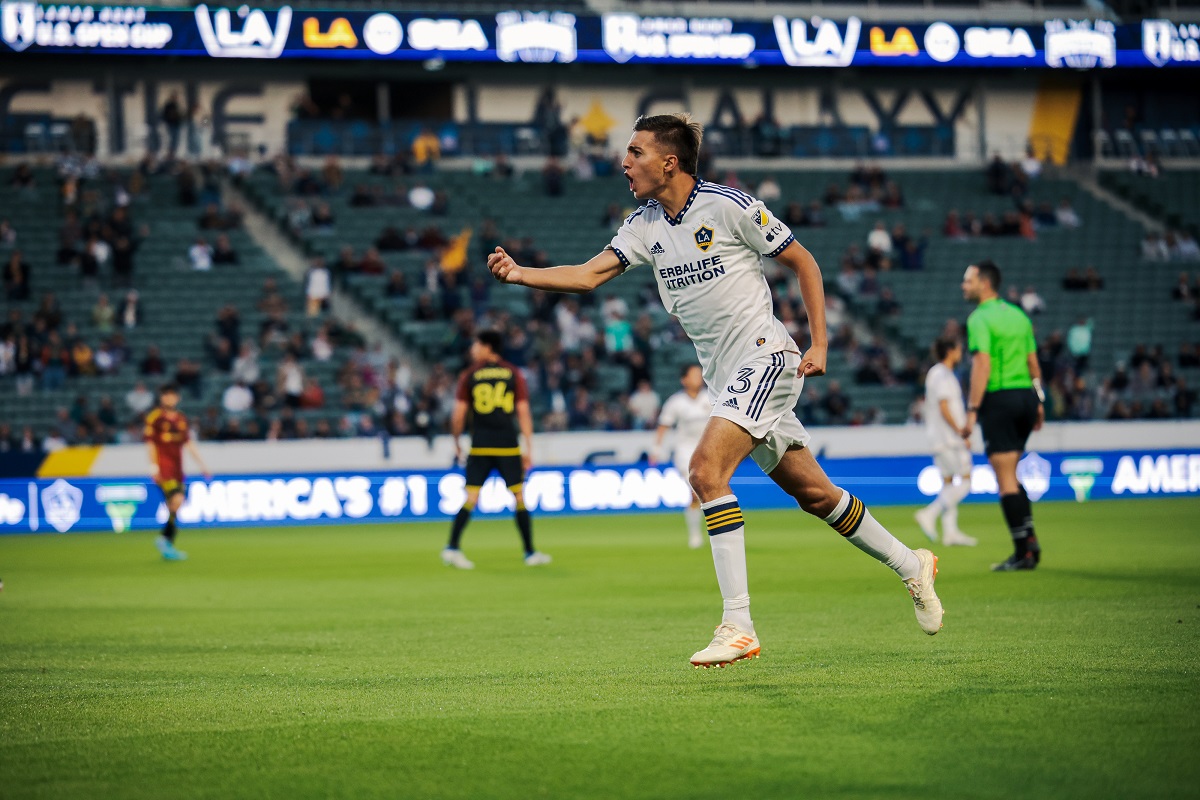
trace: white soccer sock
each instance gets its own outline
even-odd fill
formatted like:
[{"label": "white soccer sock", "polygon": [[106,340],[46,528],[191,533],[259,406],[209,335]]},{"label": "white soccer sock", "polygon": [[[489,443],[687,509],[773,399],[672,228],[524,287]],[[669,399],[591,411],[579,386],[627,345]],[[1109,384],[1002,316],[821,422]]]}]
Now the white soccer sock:
[{"label": "white soccer sock", "polygon": [[745,551],[745,533],[741,510],[735,495],[727,495],[702,505],[706,520],[716,573],[724,605],[722,622],[730,622],[747,631],[753,632],[754,628],[749,609],[748,578]]},{"label": "white soccer sock", "polygon": [[697,540],[701,535],[701,508],[690,506],[684,509],[684,513],[687,529],[689,536],[689,540]]},{"label": "white soccer sock", "polygon": [[852,544],[892,569],[904,580],[917,577],[920,571],[920,563],[913,551],[897,539],[873,517],[860,500],[842,489],[842,498],[825,521]]},{"label": "white soccer sock", "polygon": [[959,484],[947,484],[943,491],[947,495],[945,508],[941,516],[943,531],[957,531],[958,505],[970,494],[970,479],[966,478]]}]

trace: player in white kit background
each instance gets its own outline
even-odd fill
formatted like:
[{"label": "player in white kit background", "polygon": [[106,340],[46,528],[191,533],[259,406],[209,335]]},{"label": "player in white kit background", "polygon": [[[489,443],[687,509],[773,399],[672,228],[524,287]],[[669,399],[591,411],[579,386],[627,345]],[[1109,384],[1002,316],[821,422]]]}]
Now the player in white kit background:
[{"label": "player in white kit background", "polygon": [[[688,364],[681,371],[680,381],[682,389],[669,398],[660,410],[654,443],[649,456],[650,466],[656,466],[662,459],[662,449],[665,436],[669,431],[674,431],[674,444],[672,462],[681,475],[687,478],[691,459],[711,415],[713,403],[705,387],[700,365]],[[684,512],[690,548],[697,549],[703,545],[704,539],[700,524],[701,516],[700,500],[693,491],[693,502]]]},{"label": "player in white kit background", "polygon": [[934,352],[938,362],[930,368],[926,376],[923,414],[934,461],[943,479],[943,485],[935,500],[915,514],[918,524],[928,537],[936,542],[938,538],[937,522],[940,516],[942,526],[942,544],[972,546],[978,542],[958,529],[958,506],[970,493],[973,461],[967,440],[966,413],[961,384],[954,370],[961,361],[963,349],[960,341],[942,338],[935,343]]},{"label": "player in white kit background", "polygon": [[[896,572],[908,589],[921,630],[933,636],[942,626],[943,609],[934,589],[937,558],[928,550],[911,551],[876,521],[860,500],[831,482],[807,447],[809,436],[793,412],[805,378],[824,374],[828,355],[822,274],[814,258],[761,202],[735,189],[701,180],[696,176],[702,129],[685,114],[638,117],[621,167],[634,197],[647,202],[628,217],[608,247],[584,264],[538,269],[522,268],[500,246],[487,258],[490,271],[500,281],[549,291],[587,293],[634,267],[652,268],[662,302],[692,340],[715,405],[689,465],[688,482],[701,501],[725,612],[710,644],[690,658],[695,667],[722,666],[759,655],[761,648],[750,612],[743,515],[729,480],[747,455],[807,512],[823,520],[850,542]],[[804,355],[774,314],[771,292],[764,273],[763,258],[772,258],[795,273],[808,314],[812,344]],[[809,565],[813,574],[826,570],[825,565]]]}]

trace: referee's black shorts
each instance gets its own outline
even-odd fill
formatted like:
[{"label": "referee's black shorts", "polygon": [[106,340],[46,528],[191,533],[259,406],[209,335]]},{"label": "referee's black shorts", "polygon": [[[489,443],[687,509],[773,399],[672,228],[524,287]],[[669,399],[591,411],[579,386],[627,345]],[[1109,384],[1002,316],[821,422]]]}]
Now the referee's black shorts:
[{"label": "referee's black shorts", "polygon": [[1021,388],[986,392],[978,413],[978,419],[982,431],[985,453],[990,454],[1000,452],[1023,452],[1037,419],[1039,403],[1032,388]]},{"label": "referee's black shorts", "polygon": [[524,480],[524,473],[521,455],[468,455],[465,467],[466,486],[471,487],[481,487],[494,470],[499,472],[507,487],[512,488],[520,486]]}]

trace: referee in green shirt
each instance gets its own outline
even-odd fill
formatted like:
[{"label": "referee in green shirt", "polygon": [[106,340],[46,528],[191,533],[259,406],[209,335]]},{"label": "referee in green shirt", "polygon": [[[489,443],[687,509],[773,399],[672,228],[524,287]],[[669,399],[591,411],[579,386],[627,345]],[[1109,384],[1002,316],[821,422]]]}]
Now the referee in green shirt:
[{"label": "referee in green shirt", "polygon": [[1041,550],[1035,534],[1030,499],[1016,477],[1017,465],[1032,431],[1040,429],[1044,421],[1044,395],[1031,320],[1019,307],[1000,299],[1001,272],[992,261],[986,260],[967,267],[962,284],[964,299],[978,304],[967,320],[968,349],[973,353],[965,434],[968,438],[977,420],[982,430],[985,451],[996,475],[1002,510],[1014,543],[1014,553],[1007,560],[991,567],[997,571],[1033,570],[1039,562]]}]

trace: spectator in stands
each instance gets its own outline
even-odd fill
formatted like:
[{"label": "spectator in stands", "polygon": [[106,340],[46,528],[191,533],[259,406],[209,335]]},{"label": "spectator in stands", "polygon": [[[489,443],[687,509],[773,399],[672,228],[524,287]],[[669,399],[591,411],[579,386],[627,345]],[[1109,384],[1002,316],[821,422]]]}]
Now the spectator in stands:
[{"label": "spectator in stands", "polygon": [[1197,402],[1197,392],[1189,387],[1185,377],[1180,376],[1176,379],[1172,394],[1172,404],[1175,417],[1182,419],[1190,419],[1193,415],[1194,408]]},{"label": "spectator in stands", "polygon": [[1021,171],[1029,180],[1035,180],[1039,178],[1043,167],[1042,161],[1036,156],[1032,145],[1027,145],[1024,156],[1018,164]]},{"label": "spectator in stands", "polygon": [[1009,168],[997,151],[989,163],[986,172],[987,187],[990,193],[1000,196],[1007,196],[1009,192]]},{"label": "spectator in stands", "polygon": [[425,127],[413,141],[411,149],[413,167],[423,172],[433,172],[442,155],[440,141],[431,128]]},{"label": "spectator in stands", "polygon": [[9,219],[5,218],[0,219],[0,248],[6,248],[14,246],[17,240],[17,232],[13,227]]},{"label": "spectator in stands", "polygon": [[319,382],[314,377],[308,377],[305,380],[299,403],[299,408],[311,410],[323,408],[325,402],[325,394]]},{"label": "spectator in stands", "polygon": [[1172,299],[1183,301],[1191,301],[1194,297],[1193,289],[1187,272],[1179,272],[1176,285],[1172,288],[1171,295]]},{"label": "spectator in stands", "polygon": [[1067,228],[1072,229],[1080,227],[1082,223],[1080,218],[1072,206],[1069,199],[1064,197],[1055,212],[1055,218],[1058,225]]},{"label": "spectator in stands", "polygon": [[1174,257],[1179,260],[1186,261],[1195,261],[1200,260],[1200,244],[1188,231],[1178,231],[1176,234],[1176,244],[1174,252]]},{"label": "spectator in stands", "polygon": [[165,374],[166,368],[165,362],[162,357],[158,346],[153,344],[148,346],[146,354],[139,365],[139,373],[144,376],[160,376]]},{"label": "spectator in stands", "polygon": [[70,373],[74,376],[93,376],[97,374],[93,349],[84,339],[78,338],[71,345],[71,364]]},{"label": "spectator in stands", "polygon": [[899,209],[905,207],[905,202],[903,194],[897,183],[890,181],[887,185],[879,202],[883,208],[892,209]]},{"label": "spectator in stands", "polygon": [[769,203],[779,200],[782,196],[782,191],[780,186],[775,177],[771,175],[766,175],[756,189],[756,196],[765,203]]},{"label": "spectator in stands", "polygon": [[565,172],[558,160],[551,156],[546,161],[542,171],[542,187],[545,194],[550,197],[561,197],[565,192]]},{"label": "spectator in stands", "polygon": [[1062,282],[1062,288],[1067,291],[1085,291],[1088,287],[1088,283],[1086,279],[1077,268],[1069,268]]},{"label": "spectator in stands", "polygon": [[1146,235],[1143,240],[1141,246],[1141,254],[1143,259],[1151,261],[1164,261],[1169,259],[1170,255],[1165,239],[1160,234],[1151,232]]},{"label": "spectator in stands", "polygon": [[144,381],[138,380],[133,387],[125,396],[125,402],[126,406],[132,414],[140,417],[152,408],[157,400],[154,393],[149,391],[146,386]]},{"label": "spectator in stands", "polygon": [[447,216],[450,211],[450,199],[448,193],[443,190],[439,190],[434,192],[434,199],[429,209],[429,213],[436,216]]},{"label": "spectator in stands", "polygon": [[793,201],[788,204],[785,211],[784,218],[785,223],[791,228],[805,227],[808,223],[807,215],[800,202]]},{"label": "spectator in stands", "polygon": [[31,168],[28,164],[19,164],[14,170],[9,182],[12,187],[19,190],[27,190],[35,188],[36,184],[35,176]]},{"label": "spectator in stands", "polygon": [[293,409],[300,407],[301,396],[304,389],[305,376],[304,371],[295,357],[290,354],[286,354],[277,368],[276,381],[276,390],[285,405]]},{"label": "spectator in stands", "polygon": [[1191,368],[1200,367],[1200,347],[1191,343],[1183,342],[1180,345],[1177,357],[1177,365],[1181,368]]},{"label": "spectator in stands", "polygon": [[402,299],[407,298],[410,294],[410,290],[405,273],[399,270],[393,270],[390,274],[385,290],[385,295],[391,299]]},{"label": "spectator in stands", "polygon": [[212,248],[203,236],[199,236],[193,245],[188,249],[188,256],[192,269],[198,271],[208,271],[212,269],[213,253]]},{"label": "spectator in stands", "polygon": [[200,364],[191,359],[183,358],[177,362],[174,382],[182,388],[188,389],[193,399],[201,399],[203,392],[203,373]]},{"label": "spectator in stands", "polygon": [[851,402],[849,397],[845,395],[838,380],[831,380],[828,384],[828,389],[820,402],[820,406],[824,413],[828,424],[837,425],[847,424]]},{"label": "spectator in stands", "polygon": [[55,427],[51,427],[46,435],[41,442],[40,449],[46,453],[52,453],[63,449],[68,446],[68,441],[63,437],[59,428]]},{"label": "spectator in stands", "polygon": [[408,204],[418,211],[427,211],[432,207],[435,197],[435,193],[428,185],[423,182],[416,182],[409,190],[407,194]]},{"label": "spectator in stands", "polygon": [[1105,287],[1105,281],[1094,266],[1090,266],[1085,269],[1084,278],[1087,291],[1100,291]]},{"label": "spectator in stands", "polygon": [[661,405],[661,400],[659,396],[653,389],[650,380],[643,379],[639,381],[635,391],[629,397],[626,403],[626,407],[631,417],[634,427],[641,430],[649,430],[654,427]]},{"label": "spectator in stands", "polygon": [[1018,303],[1027,315],[1031,316],[1042,313],[1046,307],[1045,301],[1032,285],[1027,285],[1021,295]]},{"label": "spectator in stands", "polygon": [[891,253],[893,247],[892,236],[888,233],[884,221],[880,220],[875,223],[874,228],[867,237],[867,243],[869,250],[876,253],[885,255]]},{"label": "spectator in stands", "polygon": [[376,248],[381,251],[389,251],[394,252],[407,250],[415,246],[417,237],[415,231],[410,230],[411,238],[401,233],[396,226],[387,226],[375,241]]},{"label": "spectator in stands", "polygon": [[46,330],[57,330],[63,322],[64,315],[59,301],[53,292],[46,292],[42,297],[33,316],[34,323],[42,322]]},{"label": "spectator in stands", "polygon": [[1074,369],[1076,373],[1082,373],[1086,371],[1091,354],[1094,323],[1091,318],[1080,316],[1073,325],[1068,328],[1066,342],[1068,351],[1074,359]]},{"label": "spectator in stands", "polygon": [[48,335],[46,342],[41,350],[40,361],[42,365],[41,381],[43,390],[54,391],[60,389],[65,382],[68,370],[72,361],[70,349],[63,341],[58,332],[51,330]]},{"label": "spectator in stands", "polygon": [[315,233],[326,235],[333,233],[336,223],[336,218],[329,204],[325,202],[321,202],[316,204],[311,213],[309,223]]},{"label": "spectator in stands", "polygon": [[876,305],[876,312],[883,317],[896,317],[901,313],[902,307],[898,300],[895,297],[893,290],[889,287],[882,287]]},{"label": "spectator in stands", "polygon": [[167,156],[172,159],[176,156],[180,139],[180,133],[184,120],[184,116],[177,92],[172,92],[160,110],[159,117],[167,132]]},{"label": "spectator in stands", "polygon": [[754,154],[761,157],[772,157],[779,156],[782,151],[783,137],[778,123],[768,113],[761,113],[751,125],[749,130]]},{"label": "spectator in stands", "polygon": [[358,262],[356,271],[363,274],[378,275],[384,274],[387,270],[387,265],[376,248],[371,247],[366,250],[362,259]]},{"label": "spectator in stands", "polygon": [[242,380],[238,380],[226,388],[222,396],[222,407],[226,413],[239,416],[248,412],[253,408],[254,396],[248,386]]},{"label": "spectator in stands", "polygon": [[221,234],[217,237],[215,245],[212,249],[211,258],[212,263],[218,265],[237,265],[239,262],[239,255],[232,246],[228,235]]},{"label": "spectator in stands", "polygon": [[925,253],[928,246],[928,236],[926,232],[920,239],[916,240],[909,237],[899,252],[899,264],[901,269],[907,271],[922,271],[925,266]]},{"label": "spectator in stands", "polygon": [[[286,313],[288,309],[287,303],[279,289],[277,281],[272,276],[264,280],[259,297],[256,303],[256,309],[266,314],[279,313]],[[231,309],[235,315],[237,310],[228,305],[224,310],[227,314]]]},{"label": "spectator in stands", "polygon": [[3,277],[6,299],[11,302],[23,302],[29,298],[31,290],[30,268],[19,249],[13,249],[3,269]]},{"label": "spectator in stands", "polygon": [[332,277],[323,256],[315,256],[311,261],[305,279],[306,315],[311,318],[316,317],[327,310],[332,290]]}]

